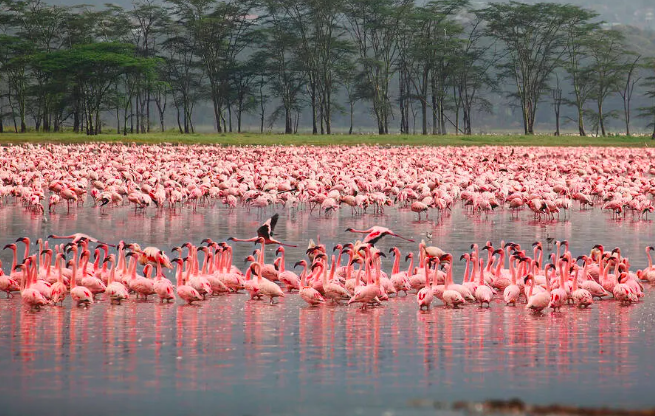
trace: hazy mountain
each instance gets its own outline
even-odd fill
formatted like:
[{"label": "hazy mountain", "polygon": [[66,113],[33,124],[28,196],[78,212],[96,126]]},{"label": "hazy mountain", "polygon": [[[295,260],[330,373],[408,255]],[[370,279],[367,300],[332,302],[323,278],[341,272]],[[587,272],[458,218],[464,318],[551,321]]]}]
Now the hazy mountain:
[{"label": "hazy mountain", "polygon": [[[569,3],[597,11],[603,20],[610,24],[623,24],[635,26],[641,28],[647,28],[655,30],[655,0],[630,0],[626,1],[608,0],[550,0],[551,2],[560,3]],[[80,1],[72,0],[47,0],[46,3],[63,5],[86,4],[102,7],[106,3],[116,4],[124,7],[129,8],[133,2],[132,0],[118,0],[110,2],[99,0],[85,0]],[[485,1],[471,1],[474,7],[481,7],[490,2]],[[524,0],[528,3],[535,3],[539,0]],[[417,3],[424,3],[427,1],[422,0],[418,0]]]}]

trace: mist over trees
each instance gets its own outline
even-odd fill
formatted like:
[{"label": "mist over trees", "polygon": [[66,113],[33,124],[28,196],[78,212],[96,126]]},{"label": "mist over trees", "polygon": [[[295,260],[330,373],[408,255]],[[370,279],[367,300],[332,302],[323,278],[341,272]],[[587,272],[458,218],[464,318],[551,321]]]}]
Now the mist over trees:
[{"label": "mist over trees", "polygon": [[619,27],[602,22],[596,12],[573,4],[504,2],[482,4],[461,0],[418,2],[409,0],[199,0],[135,1],[131,7],[54,6],[37,0],[19,1],[0,0],[0,132],[57,131],[67,130],[94,135],[110,129],[126,135],[174,129],[181,133],[197,132],[199,120],[220,132],[281,130],[290,135],[301,130],[320,135],[364,130],[379,133],[472,134],[497,113],[505,112],[493,127],[510,130],[503,122],[510,117],[526,135],[541,129],[558,134],[566,127],[582,134],[628,133],[648,127],[655,134],[655,34],[632,27]]}]

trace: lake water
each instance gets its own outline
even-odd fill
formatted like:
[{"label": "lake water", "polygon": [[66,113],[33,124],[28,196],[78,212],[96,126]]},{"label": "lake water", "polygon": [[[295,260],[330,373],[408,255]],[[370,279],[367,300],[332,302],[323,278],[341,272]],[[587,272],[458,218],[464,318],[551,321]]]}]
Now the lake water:
[{"label": "lake water", "polygon": [[[0,300],[0,391],[6,399],[1,414],[108,414],[325,415],[416,415],[453,414],[452,410],[434,410],[432,402],[519,398],[529,403],[640,408],[655,406],[652,380],[655,375],[655,299],[649,287],[643,302],[625,308],[612,301],[597,302],[588,311],[565,306],[561,313],[534,315],[522,307],[506,307],[497,300],[488,311],[471,304],[460,310],[444,309],[436,299],[432,311],[418,312],[414,294],[385,302],[384,306],[363,311],[354,306],[326,306],[310,309],[296,294],[288,295],[276,305],[250,300],[243,294],[215,297],[196,306],[130,300],[119,307],[102,300],[87,309],[71,307],[69,298],[63,307],[49,307],[35,313],[21,306],[20,297]],[[615,220],[597,210],[578,211],[577,206],[568,218],[545,224],[534,222],[528,211],[513,219],[507,210],[484,216],[468,216],[458,207],[451,215],[420,222],[412,212],[388,209],[384,216],[351,217],[349,208],[330,218],[281,212],[276,237],[300,247],[287,250],[287,269],[303,256],[309,238],[320,238],[328,247],[355,237],[344,229],[383,225],[418,241],[431,231],[433,244],[459,256],[473,243],[515,241],[527,247],[536,240],[569,239],[573,255],[587,253],[595,243],[619,247],[637,269],[647,264],[643,247],[655,243],[655,230],[651,221]],[[197,245],[206,236],[221,242],[230,236],[250,237],[268,214],[201,206],[196,213],[186,208],[176,212],[149,210],[143,215],[127,207],[102,212],[97,208],[72,208],[70,214],[34,216],[13,205],[0,207],[1,245],[24,235],[34,238],[81,231],[110,242],[133,241],[166,249],[190,240]],[[396,243],[404,254],[417,245],[388,237],[378,245],[386,251]],[[235,244],[235,265],[243,267],[242,259],[253,251],[252,243]],[[0,255],[6,271],[12,260],[8,249]],[[455,281],[461,281],[464,263],[455,265]],[[383,267],[389,272],[391,262],[387,258]],[[267,251],[267,261],[273,258],[273,248]]]}]

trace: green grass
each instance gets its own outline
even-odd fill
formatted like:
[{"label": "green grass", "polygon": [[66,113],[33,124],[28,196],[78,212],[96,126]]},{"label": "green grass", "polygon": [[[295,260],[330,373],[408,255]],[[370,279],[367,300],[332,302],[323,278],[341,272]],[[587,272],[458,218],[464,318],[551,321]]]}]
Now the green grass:
[{"label": "green grass", "polygon": [[633,137],[617,136],[611,137],[547,136],[499,135],[455,136],[389,135],[385,136],[373,135],[336,135],[326,136],[301,134],[297,135],[247,133],[239,134],[234,133],[224,134],[194,134],[162,133],[136,134],[125,136],[114,134],[102,134],[97,136],[69,133],[27,133],[23,134],[5,133],[0,135],[0,144],[53,143],[69,144],[95,142],[153,144],[169,143],[176,144],[260,145],[398,145],[469,146],[498,145],[529,146],[597,146],[646,147],[655,145],[648,136]]}]

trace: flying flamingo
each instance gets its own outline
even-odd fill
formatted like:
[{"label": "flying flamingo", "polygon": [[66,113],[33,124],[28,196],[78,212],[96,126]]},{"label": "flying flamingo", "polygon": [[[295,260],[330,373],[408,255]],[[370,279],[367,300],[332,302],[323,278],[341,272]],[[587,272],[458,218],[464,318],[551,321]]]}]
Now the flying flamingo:
[{"label": "flying flamingo", "polygon": [[373,246],[384,237],[388,235],[403,239],[410,242],[414,242],[414,240],[406,238],[395,233],[391,230],[387,228],[379,226],[374,226],[366,230],[357,230],[352,228],[348,228],[344,231],[356,233],[367,234],[363,241],[364,244],[369,244]]},{"label": "flying flamingo", "polygon": [[94,243],[105,244],[111,247],[115,247],[115,245],[104,243],[95,238],[92,237],[86,234],[80,233],[75,233],[67,236],[49,235],[48,234],[47,239],[70,239],[72,243],[76,244],[82,241],[82,240],[86,240]]},{"label": "flying flamingo", "polygon": [[280,242],[278,240],[271,238],[274,234],[274,230],[276,225],[279,218],[279,214],[275,214],[261,225],[257,230],[257,236],[252,238],[244,239],[240,239],[232,237],[228,237],[228,241],[243,242],[258,242],[259,238],[263,238],[266,244],[275,244],[283,246],[292,247],[296,247],[298,246]]}]

